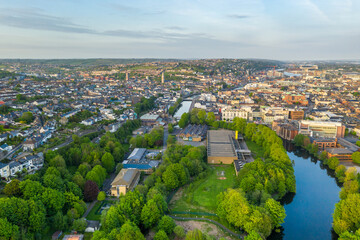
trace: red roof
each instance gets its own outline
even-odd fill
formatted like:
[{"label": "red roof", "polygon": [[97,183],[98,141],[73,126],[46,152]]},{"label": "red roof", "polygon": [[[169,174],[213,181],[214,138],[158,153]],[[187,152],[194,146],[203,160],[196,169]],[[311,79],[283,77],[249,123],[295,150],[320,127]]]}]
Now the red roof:
[{"label": "red roof", "polygon": [[2,105],[6,103],[4,101],[0,101],[0,105]]}]

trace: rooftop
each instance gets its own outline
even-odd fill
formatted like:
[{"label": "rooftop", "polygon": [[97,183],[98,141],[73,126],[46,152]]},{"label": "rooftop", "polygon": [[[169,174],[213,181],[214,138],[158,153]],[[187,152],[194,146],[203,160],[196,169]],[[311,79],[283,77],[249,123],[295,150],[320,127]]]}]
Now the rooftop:
[{"label": "rooftop", "polygon": [[233,157],[237,157],[237,155],[235,151],[234,142],[233,143],[232,139],[234,136],[234,132],[229,130],[209,130],[208,133],[207,141],[208,151],[208,156],[214,156]]},{"label": "rooftop", "polygon": [[136,175],[139,171],[138,169],[122,169],[119,173],[115,178],[111,184],[112,185],[121,185],[130,186],[131,182],[132,182]]}]

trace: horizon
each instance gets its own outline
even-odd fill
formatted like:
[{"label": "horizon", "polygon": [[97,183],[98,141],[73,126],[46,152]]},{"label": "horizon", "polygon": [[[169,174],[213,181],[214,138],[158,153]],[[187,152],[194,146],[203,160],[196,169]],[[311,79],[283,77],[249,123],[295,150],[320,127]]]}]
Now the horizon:
[{"label": "horizon", "polygon": [[7,59],[134,59],[139,58],[172,59],[268,59],[282,61],[321,61],[358,60],[360,55],[360,30],[358,26],[360,19],[360,2],[349,0],[303,0],[273,0],[269,1],[259,0],[226,0],[221,2],[200,0],[194,1],[155,1],[141,0],[133,2],[109,0],[101,1],[52,1],[38,0],[34,1],[17,0],[3,3],[0,12],[0,59]]}]

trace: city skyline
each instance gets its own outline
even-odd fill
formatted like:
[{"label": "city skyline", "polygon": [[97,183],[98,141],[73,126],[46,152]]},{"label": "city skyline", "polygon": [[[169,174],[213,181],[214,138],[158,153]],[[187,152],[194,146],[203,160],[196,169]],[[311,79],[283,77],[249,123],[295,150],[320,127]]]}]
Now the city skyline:
[{"label": "city skyline", "polygon": [[21,0],[8,2],[3,1],[0,10],[0,58],[170,58],[187,59],[210,58],[261,58],[283,60],[316,60],[359,59],[360,47],[358,43],[360,39],[359,17],[360,3],[355,1],[324,0],[286,1],[282,0],[260,1],[243,0],[239,1],[144,1],[129,2],[108,0],[104,1],[48,1],[38,0],[29,2]]}]

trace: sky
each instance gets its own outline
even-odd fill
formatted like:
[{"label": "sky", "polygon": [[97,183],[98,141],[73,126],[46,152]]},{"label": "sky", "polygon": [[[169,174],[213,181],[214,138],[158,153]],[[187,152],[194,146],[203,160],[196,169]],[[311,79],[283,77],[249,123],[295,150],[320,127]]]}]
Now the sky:
[{"label": "sky", "polygon": [[286,60],[337,60],[360,59],[360,0],[126,0],[0,0],[0,58],[168,58],[194,59],[203,58],[256,58]]}]

